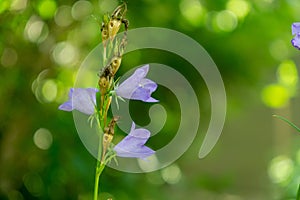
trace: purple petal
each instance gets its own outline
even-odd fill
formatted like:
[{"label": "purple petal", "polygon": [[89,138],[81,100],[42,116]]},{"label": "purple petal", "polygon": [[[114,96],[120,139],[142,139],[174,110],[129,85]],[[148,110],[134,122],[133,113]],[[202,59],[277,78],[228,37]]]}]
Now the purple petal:
[{"label": "purple petal", "polygon": [[130,133],[120,142],[114,147],[114,149],[119,157],[128,157],[145,159],[146,157],[150,156],[156,152],[144,145],[146,143],[150,136],[150,132],[146,129],[135,129],[135,125],[133,122],[132,127]]},{"label": "purple petal", "polygon": [[122,97],[127,98],[129,99],[131,94],[132,94],[135,89],[139,84],[142,79],[147,75],[149,69],[149,65],[146,65],[142,67],[135,70],[134,74],[132,75],[121,84],[120,85],[117,89],[116,91],[118,95]]},{"label": "purple petal", "polygon": [[147,102],[152,103],[159,102],[159,100],[152,98],[154,97],[149,97],[148,99],[143,102]]},{"label": "purple petal", "polygon": [[64,103],[59,106],[59,109],[65,111],[72,111],[73,110],[72,105],[73,104],[69,101],[68,101]]},{"label": "purple petal", "polygon": [[300,33],[300,22],[296,22],[292,24],[292,35],[295,35]]},{"label": "purple petal", "polygon": [[292,45],[296,48],[300,50],[300,34],[297,34],[291,41]]},{"label": "purple petal", "polygon": [[140,100],[146,102],[157,102],[159,101],[151,97],[151,90],[147,88],[139,87],[133,92],[133,93],[130,98],[131,99],[136,100]]},{"label": "purple petal", "polygon": [[151,97],[152,92],[154,92],[157,88],[157,84],[151,80],[149,79],[144,78],[147,74],[149,69],[149,65],[146,65],[142,67],[137,69],[132,76],[131,76],[122,83],[116,90],[117,95],[127,99],[140,100],[146,102],[157,102],[159,101]]},{"label": "purple petal", "polygon": [[157,88],[157,84],[153,81],[149,79],[143,78],[145,79],[142,79],[139,85],[141,88],[141,86],[150,90],[151,93],[155,91]]},{"label": "purple petal", "polygon": [[92,115],[94,113],[96,102],[96,94],[98,91],[98,89],[94,88],[71,88],[69,92],[69,97],[68,101],[59,106],[60,111],[61,110],[68,111],[77,110],[83,113],[88,115]]},{"label": "purple petal", "polygon": [[144,66],[137,69],[135,71],[130,77],[123,82],[123,84],[131,84],[138,85],[141,80],[146,77],[147,74],[149,70],[149,65],[147,64],[148,65],[144,65]]}]

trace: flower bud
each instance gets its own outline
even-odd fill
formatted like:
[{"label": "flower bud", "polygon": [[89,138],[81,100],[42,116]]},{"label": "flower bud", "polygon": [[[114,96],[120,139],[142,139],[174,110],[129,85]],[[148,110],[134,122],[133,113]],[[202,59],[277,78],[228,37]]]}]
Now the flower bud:
[{"label": "flower bud", "polygon": [[120,57],[114,57],[111,62],[111,71],[112,75],[115,75],[119,68],[121,63],[122,58]]},{"label": "flower bud", "polygon": [[108,27],[108,31],[110,39],[113,40],[115,36],[118,32],[120,28],[122,22],[120,21],[122,20],[115,19],[111,19],[109,22]]},{"label": "flower bud", "polygon": [[105,41],[109,38],[108,24],[109,22],[109,15],[107,14],[106,13],[103,17],[103,21],[101,25],[101,29],[102,43],[103,41],[105,47],[106,43]]},{"label": "flower bud", "polygon": [[105,155],[108,148],[112,141],[114,135],[114,131],[115,125],[117,121],[119,118],[118,116],[114,116],[111,120],[107,127],[105,127],[104,132],[102,144],[103,144],[102,161],[104,161]]},{"label": "flower bud", "polygon": [[108,133],[112,135],[114,135],[114,130],[116,122],[118,121],[120,117],[118,116],[114,116],[111,120],[108,126]]},{"label": "flower bud", "polygon": [[104,156],[113,138],[113,135],[112,134],[104,133],[103,138],[102,145],[103,143],[103,159],[104,157]]},{"label": "flower bud", "polygon": [[108,81],[106,77],[100,77],[99,81],[98,82],[100,90],[100,91],[102,95],[106,93],[109,86],[109,79]]},{"label": "flower bud", "polygon": [[111,142],[113,138],[113,134],[104,133],[103,138],[103,145],[104,143],[106,147],[107,146],[108,148],[108,146]]},{"label": "flower bud", "polygon": [[105,42],[109,37],[109,33],[107,29],[107,27],[104,27],[102,30],[101,34],[102,36],[102,41]]}]

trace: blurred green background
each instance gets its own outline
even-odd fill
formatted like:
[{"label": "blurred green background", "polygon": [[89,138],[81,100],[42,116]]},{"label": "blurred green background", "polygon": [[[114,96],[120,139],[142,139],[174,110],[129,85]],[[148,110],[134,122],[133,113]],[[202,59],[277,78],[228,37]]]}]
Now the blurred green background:
[{"label": "blurred green background", "polygon": [[[146,174],[129,174],[106,168],[101,178],[101,200],[111,198],[118,200],[140,199],[147,200],[215,199],[219,200],[276,199],[295,199],[300,179],[300,135],[285,123],[271,116],[274,114],[281,115],[300,125],[298,85],[298,72],[297,68],[300,64],[300,52],[291,46],[291,24],[300,19],[300,2],[296,0],[163,0],[128,0],[128,8],[127,17],[130,22],[130,28],[157,26],[177,30],[198,41],[212,57],[221,72],[227,92],[228,108],[226,123],[221,138],[209,156],[200,160],[197,155],[209,122],[210,114],[210,103],[205,84],[200,75],[196,74],[193,68],[175,55],[153,50],[136,51],[124,56],[119,75],[140,64],[154,62],[166,64],[177,69],[190,81],[198,95],[201,111],[201,121],[198,136],[189,149],[177,162],[162,170]],[[62,112],[57,109],[59,105],[66,100],[68,89],[73,86],[80,64],[92,49],[101,42],[99,25],[102,14],[113,10],[118,5],[118,1],[110,0],[77,1],[71,0],[0,0],[0,193],[0,199],[20,200],[25,199],[92,199],[95,167],[96,161],[83,146],[76,132],[71,113]],[[160,137],[155,141],[150,141],[149,146],[160,148],[172,138],[177,128],[172,126],[179,116],[173,113],[167,120],[172,122],[165,126]],[[178,102],[169,99],[173,96],[160,88],[154,95],[170,110],[178,108]],[[148,116],[141,117],[138,112],[141,106],[133,101],[132,108],[133,117],[139,125],[145,125],[149,120]],[[146,111],[150,106],[141,105]]]}]

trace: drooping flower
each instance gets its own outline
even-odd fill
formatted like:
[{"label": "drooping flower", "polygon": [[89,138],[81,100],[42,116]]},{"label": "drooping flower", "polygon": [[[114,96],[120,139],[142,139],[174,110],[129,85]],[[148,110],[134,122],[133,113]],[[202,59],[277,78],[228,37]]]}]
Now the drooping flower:
[{"label": "drooping flower", "polygon": [[292,26],[292,35],[294,35],[294,37],[291,41],[292,45],[296,48],[300,50],[300,22],[295,22],[297,23],[293,23]]},{"label": "drooping flower", "polygon": [[116,94],[121,97],[128,99],[139,100],[146,102],[157,102],[159,101],[151,97],[151,95],[157,88],[157,84],[151,80],[146,78],[145,78],[149,70],[149,65],[145,65],[145,66],[139,68],[127,79],[118,86],[116,90]]},{"label": "drooping flower", "polygon": [[[146,65],[140,68],[135,71],[133,75],[132,75],[118,86],[116,90],[117,95],[124,98],[136,100],[140,100],[146,102],[157,102],[159,101],[151,97],[151,94],[155,91],[157,87],[156,83],[149,79],[145,78],[149,70],[149,65]],[[69,97],[68,101],[59,106],[60,110],[68,111],[77,110],[83,113],[88,115],[92,115],[95,111],[96,99],[96,94],[99,90],[96,88],[71,88],[69,92]]]},{"label": "drooping flower", "polygon": [[140,128],[139,129],[135,129],[135,124],[133,121],[130,133],[120,142],[114,147],[114,149],[119,157],[128,157],[145,159],[145,158],[150,156],[155,153],[155,151],[145,145],[150,136],[150,132],[146,129]]},{"label": "drooping flower", "polygon": [[83,113],[88,115],[92,115],[93,114],[95,110],[96,100],[96,94],[98,91],[98,89],[94,88],[71,88],[69,92],[69,100],[59,106],[60,111],[61,110],[68,111],[77,110]]}]

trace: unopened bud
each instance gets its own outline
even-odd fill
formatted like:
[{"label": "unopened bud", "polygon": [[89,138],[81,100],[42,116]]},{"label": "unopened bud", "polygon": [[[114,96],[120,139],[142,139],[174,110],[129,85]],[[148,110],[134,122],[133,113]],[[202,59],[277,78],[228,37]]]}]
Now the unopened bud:
[{"label": "unopened bud", "polygon": [[110,72],[114,75],[115,75],[119,68],[120,67],[122,58],[120,57],[115,57],[112,59],[111,66],[112,72]]},{"label": "unopened bud", "polygon": [[120,20],[116,19],[112,19],[109,21],[108,28],[109,36],[111,40],[113,40],[115,36],[118,32],[121,26],[121,22],[122,23]]},{"label": "unopened bud", "polygon": [[103,138],[103,143],[102,141],[103,145],[103,153],[105,154],[111,142],[112,142],[113,136],[112,134],[104,133]]},{"label": "unopened bud", "polygon": [[108,88],[109,84],[109,82],[106,77],[100,77],[99,81],[98,82],[101,93],[101,94],[105,94]]},{"label": "unopened bud", "polygon": [[109,38],[109,34],[108,27],[107,23],[105,23],[103,22],[101,27],[101,31],[102,41],[105,45],[106,44],[106,40]]}]

